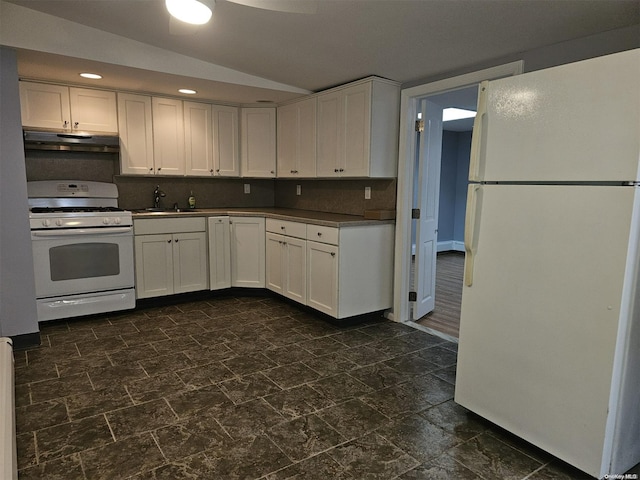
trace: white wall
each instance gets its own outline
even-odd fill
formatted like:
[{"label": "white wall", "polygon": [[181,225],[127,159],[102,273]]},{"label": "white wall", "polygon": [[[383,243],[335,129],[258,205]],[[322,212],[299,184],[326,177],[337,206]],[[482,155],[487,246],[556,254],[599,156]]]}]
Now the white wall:
[{"label": "white wall", "polygon": [[25,165],[18,86],[17,60],[15,51],[4,47],[0,47],[0,336],[14,336],[37,333],[38,329],[33,264],[28,215]]}]

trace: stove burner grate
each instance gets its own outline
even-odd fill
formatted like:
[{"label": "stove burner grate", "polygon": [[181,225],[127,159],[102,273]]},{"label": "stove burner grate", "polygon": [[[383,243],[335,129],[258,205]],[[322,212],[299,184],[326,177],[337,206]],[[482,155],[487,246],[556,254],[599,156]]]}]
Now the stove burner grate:
[{"label": "stove burner grate", "polygon": [[31,213],[74,213],[97,212],[123,212],[124,210],[120,208],[114,207],[86,207],[75,206],[71,207],[31,207]]}]

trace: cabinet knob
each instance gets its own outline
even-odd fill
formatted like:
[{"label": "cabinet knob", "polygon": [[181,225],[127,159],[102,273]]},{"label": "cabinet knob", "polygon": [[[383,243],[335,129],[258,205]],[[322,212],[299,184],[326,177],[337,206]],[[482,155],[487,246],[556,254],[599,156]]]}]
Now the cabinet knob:
[{"label": "cabinet knob", "polygon": [[153,171],[153,167],[149,168],[149,171],[152,172]]},{"label": "cabinet knob", "polygon": [[173,241],[170,239],[166,241],[168,242],[166,243],[170,243]]},{"label": "cabinet knob", "polygon": [[281,226],[281,230],[285,230],[285,226]]},{"label": "cabinet knob", "polygon": [[161,167],[158,167],[157,171],[158,169],[158,173],[161,169]]},{"label": "cabinet knob", "polygon": [[178,243],[179,239],[175,239],[175,243]]},{"label": "cabinet knob", "polygon": [[334,257],[335,257],[335,252],[331,252],[331,256]]},{"label": "cabinet knob", "polygon": [[318,237],[321,237],[323,235],[321,234],[323,233],[319,232],[317,233]]},{"label": "cabinet knob", "polygon": [[216,172],[219,173],[220,171],[219,167],[217,170],[216,168]]},{"label": "cabinet knob", "polygon": [[334,168],[334,172],[337,173],[339,172],[339,169],[336,168],[335,170]]},{"label": "cabinet knob", "polygon": [[275,174],[275,171],[273,170],[270,171],[271,174]]},{"label": "cabinet knob", "polygon": [[74,127],[76,130],[79,126],[79,122],[74,122]]},{"label": "cabinet knob", "polygon": [[214,170],[212,169],[210,169],[210,173],[213,173]]},{"label": "cabinet knob", "polygon": [[340,170],[339,168],[339,172],[343,172],[345,170],[341,168]]},{"label": "cabinet knob", "polygon": [[63,123],[63,128],[67,128],[69,124],[69,122],[65,120]]}]

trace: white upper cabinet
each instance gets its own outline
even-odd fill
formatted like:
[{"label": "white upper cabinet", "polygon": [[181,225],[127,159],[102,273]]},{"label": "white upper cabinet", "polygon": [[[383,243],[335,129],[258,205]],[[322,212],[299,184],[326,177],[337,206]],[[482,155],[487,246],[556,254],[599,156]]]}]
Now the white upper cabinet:
[{"label": "white upper cabinet", "polygon": [[186,163],[185,172],[187,176],[209,176],[213,174],[213,146],[212,123],[212,110],[210,105],[202,103],[190,102],[185,101],[183,105],[184,109],[185,153],[185,159]]},{"label": "white upper cabinet", "polygon": [[384,177],[391,178],[397,175],[398,136],[399,128],[399,103],[400,91],[398,83],[376,78],[370,78],[317,94],[317,155],[316,172],[318,177]]},{"label": "white upper cabinet", "polygon": [[152,97],[153,132],[153,145],[155,172],[160,175],[185,175],[185,148],[184,125],[183,102],[175,99]]},{"label": "white upper cabinet", "polygon": [[241,108],[241,176],[246,177],[276,177],[276,108]]},{"label": "white upper cabinet", "polygon": [[307,178],[316,176],[316,109],[317,101],[315,96],[300,101],[279,107],[277,111],[277,176],[285,178]]},{"label": "white upper cabinet", "polygon": [[120,151],[121,169],[121,174],[136,174],[145,175],[154,174],[152,117],[151,108],[151,96],[118,93],[118,117],[120,128],[119,132],[121,147]]},{"label": "white upper cabinet", "polygon": [[238,177],[240,174],[240,163],[238,129],[239,123],[238,116],[239,108],[230,106],[212,105],[213,129],[213,141],[214,175],[221,176]]},{"label": "white upper cabinet", "polygon": [[22,124],[28,127],[45,128],[74,131],[108,132],[113,133],[118,132],[118,124],[115,92],[71,87],[31,82],[20,82],[20,93]]}]

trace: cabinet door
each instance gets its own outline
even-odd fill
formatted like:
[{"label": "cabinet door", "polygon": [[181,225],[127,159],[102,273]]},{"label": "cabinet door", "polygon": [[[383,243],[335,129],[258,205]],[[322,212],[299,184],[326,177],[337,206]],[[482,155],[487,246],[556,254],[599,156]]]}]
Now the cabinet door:
[{"label": "cabinet door", "polygon": [[284,245],[283,240],[288,237],[268,232],[266,234],[266,288],[278,293],[282,294],[284,290],[284,282],[283,261]]},{"label": "cabinet door", "polygon": [[284,256],[282,266],[282,270],[285,276],[284,281],[284,289],[283,294],[289,298],[303,304],[307,304],[307,283],[306,279],[307,271],[306,265],[307,265],[306,241],[292,237],[284,237],[284,249],[283,247]]},{"label": "cabinet door", "polygon": [[135,253],[136,298],[147,298],[174,294],[174,288],[172,234],[162,235],[138,235],[134,236]]},{"label": "cabinet door", "polygon": [[211,176],[213,173],[213,146],[212,117],[211,106],[207,104],[192,102],[183,102],[184,112],[185,150],[185,173],[189,176]]},{"label": "cabinet door", "polygon": [[307,272],[308,288],[307,305],[332,316],[338,318],[338,247],[331,245],[307,241]]},{"label": "cabinet door", "polygon": [[241,156],[242,162],[241,171],[242,177],[275,177],[276,173],[276,108],[244,108],[240,111],[242,116],[241,133]]},{"label": "cabinet door", "polygon": [[115,92],[97,90],[80,88],[69,88],[69,97],[71,113],[72,129],[80,131],[107,132],[118,132],[118,124]]},{"label": "cabinet door", "polygon": [[152,97],[153,128],[153,150],[156,173],[160,175],[183,175],[185,171],[184,136],[183,105],[181,100]]},{"label": "cabinet door", "polygon": [[231,287],[231,266],[230,230],[229,217],[225,216],[219,217],[209,217],[208,222],[210,279],[209,283],[211,291]]},{"label": "cabinet door", "polygon": [[22,126],[58,129],[71,129],[71,119],[69,103],[69,88],[64,86],[53,85],[28,82],[20,82],[20,95]]},{"label": "cabinet door", "polygon": [[182,293],[203,290],[209,288],[207,282],[208,278],[207,245],[205,232],[192,232],[188,233],[178,233],[173,235],[173,261],[174,265],[173,280],[175,293]]},{"label": "cabinet door", "polygon": [[316,97],[308,99],[278,108],[277,115],[278,130],[277,157],[277,169],[278,177],[315,177],[316,173]]},{"label": "cabinet door", "polygon": [[371,82],[346,88],[342,91],[343,99],[344,123],[342,132],[341,159],[339,166],[340,176],[363,177],[369,175],[371,116]]},{"label": "cabinet door", "polygon": [[240,174],[240,164],[238,130],[238,107],[212,105],[213,129],[214,174],[218,176],[229,176],[238,177]]},{"label": "cabinet door", "polygon": [[265,288],[265,219],[252,217],[230,217],[231,229],[231,270],[232,286],[261,288]]},{"label": "cabinet door", "polygon": [[153,141],[151,97],[139,95],[118,93],[118,109],[119,131],[121,146],[120,157],[122,174],[139,174],[146,175],[154,173],[153,152]]},{"label": "cabinet door", "polygon": [[342,160],[341,147],[341,134],[344,123],[342,112],[342,95],[340,91],[318,95],[317,100],[317,159],[316,172],[318,177],[332,177],[339,176],[339,166]]}]

